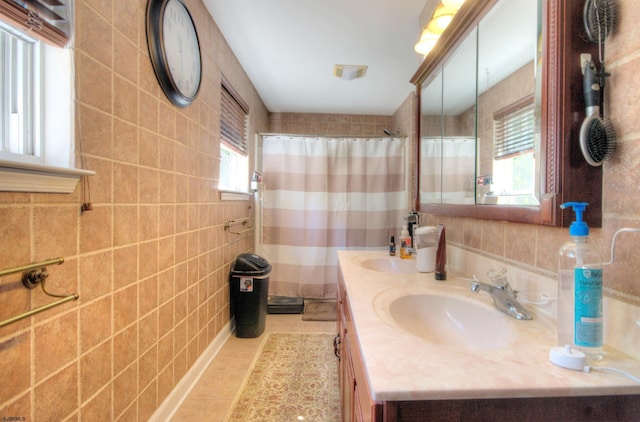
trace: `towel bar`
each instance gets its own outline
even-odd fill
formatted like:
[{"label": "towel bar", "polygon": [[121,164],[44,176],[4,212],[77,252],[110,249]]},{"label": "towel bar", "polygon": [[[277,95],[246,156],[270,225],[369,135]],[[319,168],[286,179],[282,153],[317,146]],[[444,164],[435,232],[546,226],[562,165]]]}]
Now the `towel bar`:
[{"label": "towel bar", "polygon": [[26,271],[23,275],[22,280],[23,285],[27,288],[32,289],[39,284],[46,295],[60,299],[56,301],[28,311],[0,322],[0,328],[28,317],[70,301],[79,299],[79,295],[75,293],[68,295],[61,295],[48,292],[45,287],[45,281],[48,276],[46,269],[46,265],[58,265],[64,263],[64,257],[57,258],[0,271],[0,276]]}]

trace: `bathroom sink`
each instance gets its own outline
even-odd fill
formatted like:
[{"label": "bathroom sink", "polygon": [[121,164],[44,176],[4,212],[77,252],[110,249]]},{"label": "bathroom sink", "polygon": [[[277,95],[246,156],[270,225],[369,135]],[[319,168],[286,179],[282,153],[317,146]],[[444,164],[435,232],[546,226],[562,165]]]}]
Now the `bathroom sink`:
[{"label": "bathroom sink", "polygon": [[361,266],[366,269],[382,272],[397,273],[409,274],[416,273],[417,271],[413,260],[409,259],[404,260],[397,257],[377,257],[366,259],[360,262]]},{"label": "bathroom sink", "polygon": [[515,332],[507,316],[497,311],[493,306],[461,296],[444,294],[395,292],[391,290],[378,296],[374,302],[376,313],[387,323],[407,333],[427,341],[454,349],[475,350],[486,350],[503,348],[514,340]]}]

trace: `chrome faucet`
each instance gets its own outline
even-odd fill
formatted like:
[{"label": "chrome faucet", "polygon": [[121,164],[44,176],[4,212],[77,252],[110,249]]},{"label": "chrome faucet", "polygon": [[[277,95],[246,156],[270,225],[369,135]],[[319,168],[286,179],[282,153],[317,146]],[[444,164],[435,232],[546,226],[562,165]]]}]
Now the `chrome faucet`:
[{"label": "chrome faucet", "polygon": [[532,316],[517,300],[517,291],[513,291],[506,278],[506,270],[502,269],[497,271],[492,270],[487,274],[495,284],[489,284],[476,281],[471,284],[471,290],[476,293],[482,290],[490,294],[496,307],[501,311],[519,320],[531,320]]}]

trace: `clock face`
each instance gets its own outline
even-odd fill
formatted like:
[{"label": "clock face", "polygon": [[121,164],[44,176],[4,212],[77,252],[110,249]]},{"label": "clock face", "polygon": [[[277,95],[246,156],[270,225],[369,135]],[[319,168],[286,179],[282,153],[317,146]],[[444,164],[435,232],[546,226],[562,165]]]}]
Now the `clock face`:
[{"label": "clock face", "polygon": [[184,107],[188,105],[196,98],[201,83],[201,57],[197,33],[191,16],[181,0],[149,0],[147,8],[147,36],[151,60],[159,82],[168,98],[177,106]]},{"label": "clock face", "polygon": [[169,70],[179,91],[187,98],[194,97],[199,88],[201,67],[199,43],[193,22],[186,8],[181,1],[174,0],[168,2],[165,10],[163,22],[163,34],[166,58]]}]

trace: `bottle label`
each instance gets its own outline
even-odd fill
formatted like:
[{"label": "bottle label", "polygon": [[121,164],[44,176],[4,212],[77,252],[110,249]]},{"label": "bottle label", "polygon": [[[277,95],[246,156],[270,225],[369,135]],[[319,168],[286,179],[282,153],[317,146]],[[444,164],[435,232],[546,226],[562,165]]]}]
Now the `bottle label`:
[{"label": "bottle label", "polygon": [[575,343],[577,346],[590,347],[602,347],[603,343],[602,278],[602,269],[582,268],[575,268],[575,332]]}]

